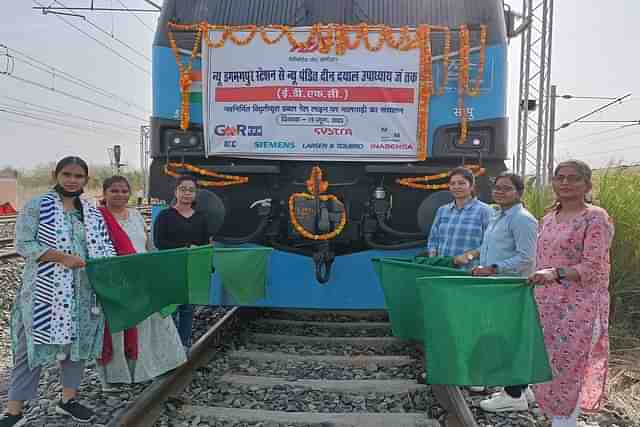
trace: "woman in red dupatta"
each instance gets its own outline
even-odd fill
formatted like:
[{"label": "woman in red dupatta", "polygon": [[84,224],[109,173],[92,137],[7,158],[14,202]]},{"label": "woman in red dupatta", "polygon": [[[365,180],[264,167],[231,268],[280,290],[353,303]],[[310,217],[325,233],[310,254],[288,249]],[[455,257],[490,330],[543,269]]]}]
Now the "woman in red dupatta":
[{"label": "woman in red dupatta", "polygon": [[[98,361],[104,391],[113,391],[115,383],[136,383],[150,380],[175,368],[186,361],[186,356],[175,326],[170,318],[163,318],[160,314],[155,313],[135,327],[112,335],[105,326],[104,344],[102,356]],[[144,219],[137,210],[128,208],[128,202],[131,192],[129,182],[123,176],[112,176],[103,183],[104,205],[100,208],[118,256],[145,252],[149,247]]]}]

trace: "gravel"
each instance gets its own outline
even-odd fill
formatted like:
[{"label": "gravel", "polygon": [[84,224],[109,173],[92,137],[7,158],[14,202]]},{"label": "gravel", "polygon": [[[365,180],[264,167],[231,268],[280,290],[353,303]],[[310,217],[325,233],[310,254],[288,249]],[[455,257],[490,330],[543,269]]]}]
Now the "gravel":
[{"label": "gravel", "polygon": [[9,372],[12,362],[10,324],[11,308],[21,281],[20,275],[23,262],[20,258],[0,260],[0,284],[2,284],[2,290],[0,293],[0,399],[4,400],[6,387],[4,385],[8,379]]},{"label": "gravel", "polygon": [[402,344],[391,344],[381,348],[376,348],[365,346],[341,344],[314,345],[296,344],[262,344],[248,343],[243,349],[251,351],[259,350],[270,352],[280,352],[298,355],[349,355],[353,356],[366,355],[413,355],[418,356],[417,351],[412,351]]},{"label": "gravel", "polygon": [[0,239],[14,238],[15,228],[15,222],[0,222]]},{"label": "gravel", "polygon": [[[181,396],[166,403],[164,412],[156,426],[167,427],[328,427],[327,424],[310,424],[248,423],[209,419],[181,414],[180,407],[185,403],[198,405],[236,407],[273,410],[327,412],[425,412],[429,417],[443,420],[445,412],[435,401],[429,389],[411,393],[393,394],[381,392],[360,394],[328,392],[287,385],[264,387],[219,383],[219,378],[226,373],[284,378],[293,382],[299,379],[361,380],[368,379],[415,379],[423,372],[422,359],[409,347],[394,344],[381,350],[357,346],[333,344],[323,346],[304,344],[259,344],[246,342],[247,334],[238,334],[214,354],[210,363],[196,372],[193,381]],[[100,382],[93,363],[88,363],[80,392],[81,400],[97,412],[98,418],[91,424],[69,423],[68,419],[54,414],[55,404],[61,392],[57,367],[45,368],[40,381],[39,398],[27,404],[26,415],[31,421],[26,425],[36,427],[53,427],[93,425],[99,427],[106,426],[120,410],[141,393],[150,383],[123,386],[115,393],[103,393],[100,388]],[[415,362],[406,366],[389,368],[374,365],[363,368],[336,367],[328,363],[306,362],[254,362],[228,359],[224,351],[239,349],[274,351],[303,355],[325,354],[354,355],[410,354],[416,357]],[[2,407],[6,401],[6,380],[11,361],[9,319],[11,305],[20,282],[20,270],[23,263],[20,259],[0,260],[0,281],[3,285],[3,291],[0,295],[0,399]],[[470,394],[462,390],[480,427],[547,427],[549,423],[536,406],[527,412],[494,414],[484,413],[477,404],[487,395]],[[315,336],[389,336],[388,328],[327,329],[322,327],[283,327],[252,322],[248,326],[254,332],[258,332]],[[194,319],[194,342],[227,311],[210,307],[197,307]],[[633,426],[617,417],[602,413],[589,417],[581,417],[592,426],[613,427]],[[313,320],[330,321],[353,321],[348,316],[340,314],[332,315],[316,314]],[[271,313],[268,317],[299,320],[312,320],[299,314],[287,318],[281,313]],[[386,321],[385,316],[377,316],[372,321]]]},{"label": "gravel", "polygon": [[340,327],[339,322],[331,330],[321,326],[311,325],[275,325],[267,323],[256,322],[250,326],[253,332],[289,335],[326,337],[336,336],[345,337],[378,337],[391,336],[391,327],[358,328],[348,327]]},{"label": "gravel", "polygon": [[368,313],[365,317],[354,318],[351,314],[339,311],[334,312],[320,311],[316,312],[312,311],[304,312],[297,311],[288,312],[276,310],[261,312],[261,317],[273,319],[308,321],[339,322],[352,322],[356,321],[379,322],[388,322],[389,320],[388,314],[384,311]]},{"label": "gravel", "polygon": [[[95,362],[88,362],[79,393],[80,400],[96,411],[97,419],[90,424],[73,423],[67,418],[55,414],[55,406],[61,392],[58,368],[55,366],[43,369],[38,391],[39,395],[37,399],[27,403],[25,414],[29,420],[27,426],[36,427],[93,426],[99,427],[106,426],[113,418],[115,414],[143,392],[150,382],[119,387],[118,392],[106,393],[102,392],[99,377],[95,368]],[[0,413],[4,412],[7,397],[6,392],[12,364],[10,329],[10,311],[17,290],[21,282],[20,277],[23,261],[19,258],[0,260],[0,281],[2,288],[0,295]],[[203,335],[209,325],[211,325],[224,314],[227,310],[213,307],[197,307],[194,319],[194,340]],[[234,424],[202,424],[203,427],[211,425],[230,426]]]}]

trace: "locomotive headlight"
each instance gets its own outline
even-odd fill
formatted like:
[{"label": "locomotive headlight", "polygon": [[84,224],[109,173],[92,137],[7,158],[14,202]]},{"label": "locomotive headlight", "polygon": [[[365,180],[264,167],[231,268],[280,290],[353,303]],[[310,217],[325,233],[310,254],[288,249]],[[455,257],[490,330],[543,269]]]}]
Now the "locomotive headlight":
[{"label": "locomotive headlight", "polygon": [[168,146],[173,149],[192,149],[201,147],[202,143],[202,138],[200,133],[177,130],[166,130],[164,135],[164,139]]}]

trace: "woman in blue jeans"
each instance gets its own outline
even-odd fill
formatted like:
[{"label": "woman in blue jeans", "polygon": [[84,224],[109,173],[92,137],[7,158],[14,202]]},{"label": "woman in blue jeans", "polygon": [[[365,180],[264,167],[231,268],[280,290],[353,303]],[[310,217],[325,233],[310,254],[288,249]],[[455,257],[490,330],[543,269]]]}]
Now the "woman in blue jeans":
[{"label": "woman in blue jeans", "polygon": [[[203,245],[211,243],[206,213],[194,210],[197,187],[197,182],[195,178],[184,174],[176,179],[175,204],[159,213],[154,226],[155,244],[161,250]],[[191,346],[192,325],[193,319],[193,305],[180,305],[174,315],[174,319],[183,345],[188,352]]]}]

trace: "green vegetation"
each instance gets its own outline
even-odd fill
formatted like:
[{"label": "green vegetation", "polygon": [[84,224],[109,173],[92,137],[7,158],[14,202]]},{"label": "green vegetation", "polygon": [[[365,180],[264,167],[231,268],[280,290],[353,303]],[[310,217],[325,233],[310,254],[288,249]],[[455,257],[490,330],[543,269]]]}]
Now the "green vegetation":
[{"label": "green vegetation", "polygon": [[[55,167],[55,162],[50,164],[40,165],[30,170],[24,170],[18,171],[18,181],[19,203],[22,204],[31,198],[48,190],[52,184],[52,172]],[[89,183],[86,189],[86,193],[92,196],[99,196],[102,192],[102,183],[104,179],[114,175],[113,169],[105,165],[89,165],[90,179]],[[120,173],[128,179],[132,187],[132,194],[135,194],[142,186],[142,175],[140,171],[134,170],[125,170]]]}]

